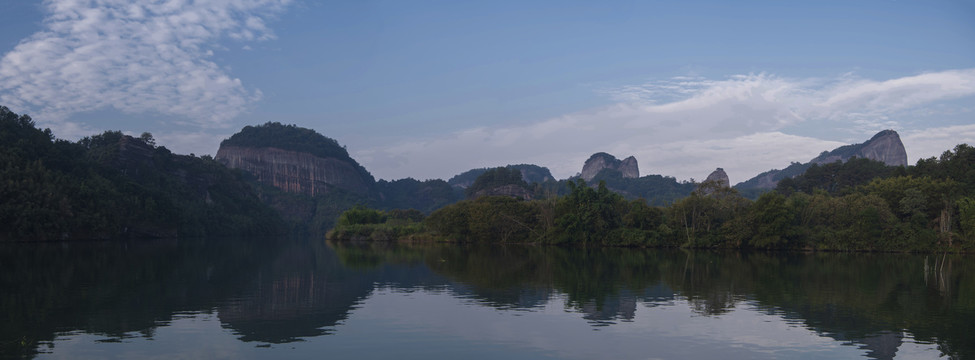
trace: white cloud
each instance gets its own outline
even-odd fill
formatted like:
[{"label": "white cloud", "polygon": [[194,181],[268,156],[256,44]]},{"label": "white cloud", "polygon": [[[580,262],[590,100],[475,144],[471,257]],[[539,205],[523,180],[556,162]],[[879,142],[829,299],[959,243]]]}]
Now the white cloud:
[{"label": "white cloud", "polygon": [[[792,161],[805,162],[822,152],[844,144],[851,135],[858,142],[867,141],[876,131],[892,128],[901,132],[911,158],[934,156],[958,143],[970,141],[975,133],[975,125],[950,128],[934,123],[926,124],[928,130],[903,128],[899,116],[930,107],[939,107],[937,112],[946,113],[943,102],[975,95],[975,68],[929,73],[881,81],[858,79],[849,74],[833,79],[788,79],[766,74],[734,76],[721,81],[686,77],[603,91],[619,102],[608,106],[515,127],[468,129],[444,136],[371,147],[353,154],[379,178],[436,177],[446,178],[471,168],[519,163],[533,163],[550,168],[556,177],[565,178],[579,172],[584,161],[594,152],[603,151],[622,157],[635,155],[640,165],[641,174],[663,174],[683,179],[702,179],[717,167],[724,167],[735,184],[766,170],[786,167]],[[788,134],[784,130],[794,126],[829,127],[827,133],[840,134],[827,139]]]},{"label": "white cloud", "polygon": [[955,145],[965,143],[969,145],[975,146],[975,124],[970,125],[962,125],[932,128],[910,131],[901,136],[903,142],[908,152],[908,162],[913,164],[918,160],[923,158],[938,157],[944,152],[953,149]]},{"label": "white cloud", "polygon": [[251,41],[271,39],[274,35],[265,24],[268,18],[281,11],[291,0],[154,1],[150,0],[94,0],[86,1],[53,0],[45,2],[47,13],[43,30],[23,40],[0,60],[0,102],[68,130],[77,124],[64,124],[64,119],[75,113],[112,108],[128,113],[156,112],[185,118],[199,127],[221,127],[261,95],[259,91],[246,89],[240,81],[210,59],[217,41],[223,38]]},{"label": "white cloud", "polygon": [[179,154],[193,154],[197,156],[201,156],[207,154],[212,156],[215,155],[219,146],[219,142],[230,137],[233,133],[227,133],[215,134],[210,131],[202,131],[198,132],[186,131],[164,131],[162,132],[153,133],[153,136],[156,140],[156,145],[165,147]]}]

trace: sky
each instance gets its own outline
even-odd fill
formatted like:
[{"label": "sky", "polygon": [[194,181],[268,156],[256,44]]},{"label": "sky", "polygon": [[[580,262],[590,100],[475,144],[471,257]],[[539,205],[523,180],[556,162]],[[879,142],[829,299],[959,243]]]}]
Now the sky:
[{"label": "sky", "polygon": [[0,0],[0,104],[71,141],[112,129],[135,135],[151,131],[158,144],[180,154],[215,154],[221,141],[246,126],[275,121],[313,129],[345,145],[353,157],[379,179],[447,179],[468,169],[528,163],[548,167],[557,179],[575,175],[594,152],[637,157],[641,175],[654,174],[700,180],[721,166],[735,184],[761,172],[810,160],[824,150],[865,141],[883,129],[898,130],[911,162],[938,155],[960,143],[975,144],[975,2],[958,0],[766,1],[566,1],[84,0]]}]

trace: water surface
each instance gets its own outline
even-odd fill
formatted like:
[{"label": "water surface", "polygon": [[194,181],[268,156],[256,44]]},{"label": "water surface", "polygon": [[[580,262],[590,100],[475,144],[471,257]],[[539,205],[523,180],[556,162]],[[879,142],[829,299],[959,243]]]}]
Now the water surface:
[{"label": "water surface", "polygon": [[758,359],[795,358],[975,358],[975,286],[973,258],[965,256],[883,254],[818,254],[707,252],[606,248],[590,249],[518,246],[410,246],[383,244],[327,244],[313,240],[213,239],[184,241],[0,244],[0,356],[7,358],[216,358],[267,359],[322,357],[345,358],[574,358],[663,359],[686,358]]}]

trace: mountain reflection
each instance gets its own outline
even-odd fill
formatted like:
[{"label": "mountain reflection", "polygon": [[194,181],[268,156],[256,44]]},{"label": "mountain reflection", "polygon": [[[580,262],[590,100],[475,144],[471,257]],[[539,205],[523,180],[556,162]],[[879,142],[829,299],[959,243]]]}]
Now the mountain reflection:
[{"label": "mountain reflection", "polygon": [[31,357],[46,350],[59,334],[77,331],[104,336],[106,341],[135,337],[151,338],[156,330],[186,312],[216,313],[221,325],[243,342],[281,344],[331,334],[379,288],[413,291],[447,292],[452,296],[503,311],[538,309],[559,301],[567,312],[575,313],[595,329],[638,320],[638,310],[685,301],[701,316],[720,317],[744,307],[775,315],[837,341],[856,345],[874,359],[893,359],[908,332],[918,341],[935,342],[944,355],[963,358],[975,357],[975,286],[971,259],[962,256],[705,252],[603,248],[590,249],[522,246],[469,246],[465,245],[325,244],[317,241],[225,239],[221,240],[43,244],[3,244],[0,248],[0,357]]}]

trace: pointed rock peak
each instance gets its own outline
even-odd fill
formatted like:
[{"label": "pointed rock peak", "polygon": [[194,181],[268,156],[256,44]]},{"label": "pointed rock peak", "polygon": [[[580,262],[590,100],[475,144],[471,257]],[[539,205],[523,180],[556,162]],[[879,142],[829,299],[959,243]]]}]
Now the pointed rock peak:
[{"label": "pointed rock peak", "polygon": [[721,168],[718,168],[710,174],[708,176],[698,187],[698,191],[704,195],[709,195],[719,191],[721,189],[730,188],[730,181],[725,171]]},{"label": "pointed rock peak", "polygon": [[712,181],[722,187],[730,187],[730,180],[727,174],[723,169],[719,167],[714,171],[710,174],[708,176],[704,181]]}]

